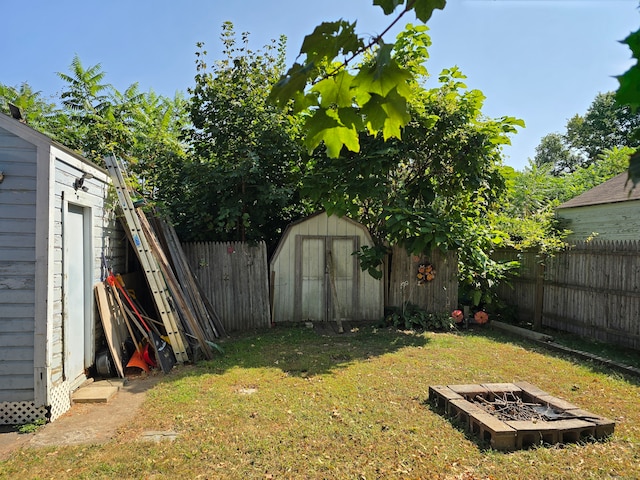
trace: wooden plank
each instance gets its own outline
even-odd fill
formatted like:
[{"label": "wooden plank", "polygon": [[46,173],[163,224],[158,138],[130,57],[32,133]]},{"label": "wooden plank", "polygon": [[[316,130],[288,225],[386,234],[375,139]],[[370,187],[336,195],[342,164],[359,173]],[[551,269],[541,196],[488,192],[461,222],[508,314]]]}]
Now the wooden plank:
[{"label": "wooden plank", "polygon": [[337,324],[339,334],[344,332],[342,324],[342,319],[344,314],[343,311],[336,287],[336,270],[331,249],[327,253],[327,258],[328,274],[330,286],[331,295],[333,303],[334,314],[334,318]]},{"label": "wooden plank", "polygon": [[155,304],[157,308],[177,361],[182,363],[190,360],[186,347],[185,341],[170,299],[170,294],[165,279],[161,274],[157,259],[152,254],[146,237],[140,224],[140,219],[143,213],[137,212],[132,202],[119,160],[114,156],[107,156],[104,160],[115,187],[119,202],[125,218],[131,243],[137,254],[144,271]]},{"label": "wooden plank", "polygon": [[145,216],[140,216],[142,228],[149,242],[152,252],[157,260],[172,297],[175,302],[174,307],[176,307],[185,323],[184,326],[188,327],[192,335],[197,341],[204,354],[207,359],[213,359],[213,354],[206,340],[205,335],[198,321],[195,317],[194,313],[186,301],[184,293],[175,275],[163,250],[159,244],[158,240],[149,223]]},{"label": "wooden plank", "polygon": [[585,420],[575,419],[570,419],[566,420],[558,420],[546,422],[547,421],[509,421],[503,422],[519,432],[531,432],[553,430],[557,431],[579,429],[589,428],[594,426],[594,424]]},{"label": "wooden plank", "polygon": [[173,226],[168,222],[156,219],[160,230],[166,243],[171,257],[172,263],[180,284],[185,286],[185,297],[189,304],[190,308],[194,311],[202,327],[208,335],[207,339],[211,340],[226,334],[223,326],[217,313],[207,298],[204,298],[202,288],[194,274]]},{"label": "wooden plank", "polygon": [[94,286],[94,292],[99,313],[108,347],[115,365],[118,374],[120,378],[124,378],[125,359],[124,356],[124,344],[129,335],[125,323],[122,313],[112,301],[111,296],[107,290],[109,288],[103,281]]}]

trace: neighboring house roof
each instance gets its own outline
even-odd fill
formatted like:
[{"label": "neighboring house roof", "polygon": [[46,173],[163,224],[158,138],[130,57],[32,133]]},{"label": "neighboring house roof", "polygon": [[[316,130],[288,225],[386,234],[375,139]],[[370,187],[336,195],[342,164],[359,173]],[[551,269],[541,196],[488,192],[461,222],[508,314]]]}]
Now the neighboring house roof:
[{"label": "neighboring house roof", "polygon": [[628,175],[626,172],[618,175],[605,182],[558,206],[557,209],[580,207],[593,205],[623,202],[633,200],[640,200],[640,187],[634,189],[632,184],[628,179]]}]

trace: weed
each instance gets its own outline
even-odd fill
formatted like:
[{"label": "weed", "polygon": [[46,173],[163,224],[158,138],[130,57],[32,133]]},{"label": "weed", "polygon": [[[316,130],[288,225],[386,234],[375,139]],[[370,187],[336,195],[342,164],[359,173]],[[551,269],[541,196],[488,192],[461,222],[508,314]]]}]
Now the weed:
[{"label": "weed", "polygon": [[435,313],[429,312],[411,303],[407,303],[402,307],[390,309],[385,318],[386,324],[398,328],[408,330],[445,331],[449,331],[455,329],[455,322],[448,313]]},{"label": "weed", "polygon": [[38,419],[33,422],[25,424],[18,427],[18,433],[22,434],[26,434],[35,433],[39,429],[46,424],[46,419]]}]

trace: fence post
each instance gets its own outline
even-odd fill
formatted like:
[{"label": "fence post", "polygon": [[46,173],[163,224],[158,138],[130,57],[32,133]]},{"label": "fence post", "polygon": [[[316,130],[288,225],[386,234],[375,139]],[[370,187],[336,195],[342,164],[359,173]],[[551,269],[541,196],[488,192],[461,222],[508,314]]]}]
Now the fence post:
[{"label": "fence post", "polygon": [[535,290],[534,305],[533,328],[534,330],[538,331],[542,329],[542,318],[544,299],[544,276],[546,259],[546,255],[542,254],[537,256],[535,276]]}]

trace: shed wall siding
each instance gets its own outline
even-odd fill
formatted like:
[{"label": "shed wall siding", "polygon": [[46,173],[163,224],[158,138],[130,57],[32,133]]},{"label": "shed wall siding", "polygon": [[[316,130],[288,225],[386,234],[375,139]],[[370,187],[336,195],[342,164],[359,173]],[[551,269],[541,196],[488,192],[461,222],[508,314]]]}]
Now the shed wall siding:
[{"label": "shed wall siding", "polygon": [[[373,278],[357,266],[357,259],[350,254],[362,245],[373,246],[365,227],[348,219],[318,214],[298,223],[290,225],[283,237],[272,259],[271,267],[274,277],[274,301],[273,305],[275,322],[297,322],[309,319],[317,321],[318,309],[327,308],[328,318],[333,318],[332,305],[324,306],[323,299],[316,299],[313,315],[309,315],[310,309],[302,307],[303,297],[305,302],[313,300],[305,296],[305,289],[312,283],[314,274],[318,277],[316,282],[323,282],[325,269],[326,252],[330,250],[333,256],[338,301],[347,318],[354,320],[377,320],[383,316],[382,282]],[[325,298],[331,298],[329,286],[325,286]],[[352,288],[358,288],[357,292],[353,292]]]},{"label": "shed wall siding", "polygon": [[567,228],[574,232],[568,237],[568,241],[583,241],[595,236],[596,240],[616,241],[637,240],[640,229],[640,201],[633,201],[595,205],[563,209],[557,211],[557,216],[568,221]]},{"label": "shed wall siding", "polygon": [[0,402],[15,402],[28,401],[34,399],[34,341],[35,279],[36,183],[36,164],[37,152],[35,146],[0,127],[0,168],[6,176],[0,187]]}]

